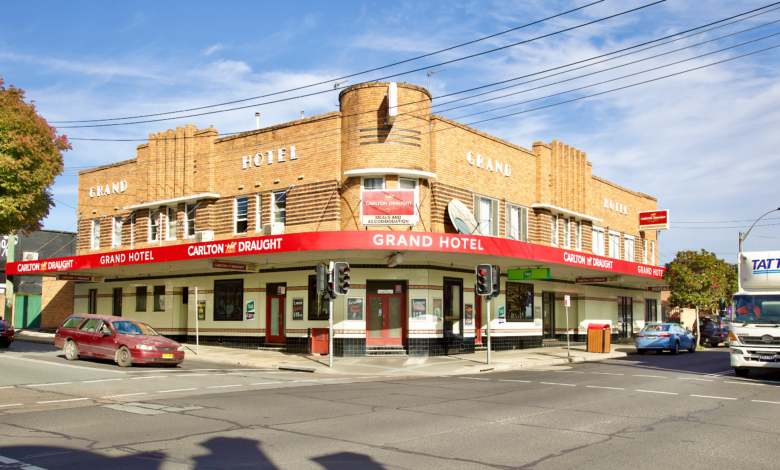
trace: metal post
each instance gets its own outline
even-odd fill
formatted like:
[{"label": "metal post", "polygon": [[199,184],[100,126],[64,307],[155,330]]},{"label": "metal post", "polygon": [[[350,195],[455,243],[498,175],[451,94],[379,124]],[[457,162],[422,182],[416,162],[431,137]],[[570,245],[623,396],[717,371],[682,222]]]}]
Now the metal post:
[{"label": "metal post", "polygon": [[[14,295],[14,291],[13,280],[11,276],[8,276],[5,284],[6,286],[4,313],[4,320],[13,325],[15,323],[20,326],[22,324],[17,322],[13,315]],[[15,232],[8,235],[6,251],[7,262],[15,262]]]},{"label": "metal post", "polygon": [[567,357],[570,358],[570,336],[568,319],[569,317],[568,311],[569,307],[567,305],[566,310],[566,321],[567,351]]},{"label": "metal post", "polygon": [[329,304],[329,337],[328,335],[329,343],[329,367],[333,368],[333,303],[333,299],[334,298],[330,297]]},{"label": "metal post", "polygon": [[198,289],[199,288],[195,287],[195,294],[196,316],[196,355],[198,355],[199,351],[199,327],[198,296]]},{"label": "metal post", "polygon": [[491,363],[491,333],[490,335],[491,327],[490,329],[491,321],[491,305],[490,296],[488,296],[487,301],[487,326],[486,330],[487,336],[487,364],[490,365]]},{"label": "metal post", "polygon": [[742,253],[743,251],[743,232],[739,232],[739,252]]}]

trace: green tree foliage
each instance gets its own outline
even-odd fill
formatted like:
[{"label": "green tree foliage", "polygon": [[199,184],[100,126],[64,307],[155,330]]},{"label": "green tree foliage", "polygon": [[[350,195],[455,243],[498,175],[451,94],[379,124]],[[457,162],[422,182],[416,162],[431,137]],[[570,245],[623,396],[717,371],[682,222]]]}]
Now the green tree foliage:
[{"label": "green tree foliage", "polygon": [[0,76],[0,234],[14,233],[19,230],[28,232],[40,229],[42,220],[48,215],[50,207],[54,205],[49,188],[63,169],[62,151],[73,149],[65,136],[58,136],[55,129],[47,124],[45,119],[38,115],[34,105],[24,101],[25,96],[24,91],[12,86],[4,88],[4,82]]}]

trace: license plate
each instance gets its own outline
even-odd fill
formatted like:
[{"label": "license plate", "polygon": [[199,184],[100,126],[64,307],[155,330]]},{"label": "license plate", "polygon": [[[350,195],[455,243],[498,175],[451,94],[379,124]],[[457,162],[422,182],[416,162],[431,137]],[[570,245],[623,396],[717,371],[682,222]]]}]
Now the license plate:
[{"label": "license plate", "polygon": [[774,361],[775,357],[776,356],[767,356],[763,355],[758,357],[760,358],[758,359],[765,361]]},{"label": "license plate", "polygon": [[163,354],[162,357],[164,359],[173,359],[174,357],[174,355],[172,354]]},{"label": "license plate", "polygon": [[656,339],[656,336],[646,336],[647,339]]}]

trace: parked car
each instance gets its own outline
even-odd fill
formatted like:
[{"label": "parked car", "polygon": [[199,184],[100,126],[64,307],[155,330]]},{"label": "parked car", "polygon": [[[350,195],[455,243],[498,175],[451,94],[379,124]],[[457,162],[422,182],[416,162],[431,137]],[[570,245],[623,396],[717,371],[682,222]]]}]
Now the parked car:
[{"label": "parked car", "polygon": [[120,317],[86,314],[75,314],[66,319],[59,327],[55,335],[55,347],[64,350],[66,359],[75,361],[81,356],[113,359],[120,367],[128,367],[134,364],[161,364],[167,367],[175,367],[184,361],[184,347],[177,342],[162,336],[147,324],[133,319]]},{"label": "parked car", "polygon": [[0,318],[0,348],[8,348],[14,340],[15,331],[12,325],[8,322]]},{"label": "parked car", "polygon": [[646,325],[640,332],[636,334],[636,346],[638,354],[643,354],[651,350],[661,351],[668,350],[677,355],[681,349],[686,349],[691,353],[695,352],[696,344],[694,335],[679,325],[674,323],[652,323]]},{"label": "parked car", "polygon": [[[721,343],[728,343],[728,331],[719,315],[706,315],[700,317],[700,325],[698,326],[698,330],[701,336],[700,344],[708,343],[714,347],[716,347]],[[694,329],[697,327],[694,324]]]}]

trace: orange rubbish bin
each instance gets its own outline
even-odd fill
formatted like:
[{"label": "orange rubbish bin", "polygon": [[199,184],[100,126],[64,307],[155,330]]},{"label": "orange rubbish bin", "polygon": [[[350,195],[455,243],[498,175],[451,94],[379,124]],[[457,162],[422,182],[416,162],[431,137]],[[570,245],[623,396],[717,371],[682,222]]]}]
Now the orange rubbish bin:
[{"label": "orange rubbish bin", "polygon": [[588,326],[587,352],[606,353],[611,352],[611,327],[609,324],[591,323]]}]

